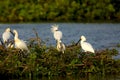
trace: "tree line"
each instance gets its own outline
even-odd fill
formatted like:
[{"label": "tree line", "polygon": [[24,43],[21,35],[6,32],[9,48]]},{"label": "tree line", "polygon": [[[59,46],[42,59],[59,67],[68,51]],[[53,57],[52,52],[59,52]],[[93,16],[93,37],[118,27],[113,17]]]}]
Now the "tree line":
[{"label": "tree line", "polygon": [[99,21],[103,22],[110,21],[116,22],[120,22],[120,0],[0,0],[0,22],[47,22],[67,22],[71,21],[76,22],[95,22]]}]

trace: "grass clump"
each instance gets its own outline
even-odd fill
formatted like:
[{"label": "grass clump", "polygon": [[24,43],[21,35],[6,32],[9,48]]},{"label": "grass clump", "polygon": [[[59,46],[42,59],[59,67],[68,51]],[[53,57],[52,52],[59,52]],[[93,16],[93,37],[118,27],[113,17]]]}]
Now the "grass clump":
[{"label": "grass clump", "polygon": [[20,77],[26,77],[32,78],[30,77],[51,76],[59,76],[59,75],[63,76],[75,74],[88,73],[100,73],[104,74],[109,73],[120,73],[120,67],[119,69],[120,64],[120,60],[114,60],[111,56],[118,55],[118,51],[115,49],[107,49],[100,51],[96,51],[96,53],[94,54],[90,53],[86,53],[82,52],[80,46],[73,46],[67,47],[64,54],[60,52],[58,52],[56,48],[52,46],[47,46],[44,44],[40,46],[34,44],[33,46],[29,46],[30,52],[30,53],[26,55],[26,51],[22,51],[17,49],[11,48],[13,49],[4,49],[1,45],[0,50],[0,75],[4,76],[17,78]]}]

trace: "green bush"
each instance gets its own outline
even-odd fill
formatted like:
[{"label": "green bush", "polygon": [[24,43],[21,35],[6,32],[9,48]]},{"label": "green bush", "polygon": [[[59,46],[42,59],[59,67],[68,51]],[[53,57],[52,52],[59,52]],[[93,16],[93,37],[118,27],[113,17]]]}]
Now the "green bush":
[{"label": "green bush", "polygon": [[0,11],[0,21],[3,22],[34,22],[51,21],[60,21],[64,22],[69,21],[74,21],[83,22],[83,21],[87,22],[100,21],[104,22],[105,21],[115,21],[119,22],[120,21],[119,12],[120,14],[119,4],[119,0],[84,0],[48,0],[44,1],[38,0],[25,0],[27,1],[21,0],[3,0],[5,1],[0,1],[0,6],[1,4]]},{"label": "green bush", "polygon": [[95,54],[82,52],[80,46],[67,46],[64,54],[60,52],[58,52],[56,48],[52,46],[41,45],[40,47],[36,44],[37,45],[29,46],[30,52],[31,53],[26,53],[26,51],[20,51],[22,50],[11,48],[13,49],[4,49],[1,45],[0,50],[0,75],[6,76],[9,77],[24,77],[29,78],[41,76],[58,76],[62,75],[63,76],[75,74],[88,73],[100,73],[104,74],[109,73],[120,73],[120,67],[119,69],[120,63],[120,61],[119,60],[115,60],[111,57],[117,55],[118,55],[118,51],[114,49],[108,49],[101,51],[96,51],[96,53]]}]

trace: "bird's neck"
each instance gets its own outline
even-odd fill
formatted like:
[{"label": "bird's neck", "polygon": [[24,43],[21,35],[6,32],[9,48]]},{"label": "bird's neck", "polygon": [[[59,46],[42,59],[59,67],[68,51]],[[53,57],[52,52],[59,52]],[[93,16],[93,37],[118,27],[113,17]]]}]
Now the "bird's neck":
[{"label": "bird's neck", "polygon": [[82,40],[79,42],[83,43],[85,41]]},{"label": "bird's neck", "polygon": [[18,34],[16,32],[14,39],[17,40],[18,40]]}]

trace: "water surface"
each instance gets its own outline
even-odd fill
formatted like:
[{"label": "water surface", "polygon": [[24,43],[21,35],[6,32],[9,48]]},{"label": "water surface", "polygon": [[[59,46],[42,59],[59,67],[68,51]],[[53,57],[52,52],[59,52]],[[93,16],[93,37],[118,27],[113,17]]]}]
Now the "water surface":
[{"label": "water surface", "polygon": [[[87,36],[86,37],[88,42],[92,44],[95,49],[105,49],[103,48],[114,46],[116,44],[120,43],[120,24],[116,24],[108,23],[110,24],[105,23],[101,24],[93,23],[94,24],[89,23],[83,24],[84,23],[55,23],[57,24],[59,25],[59,30],[61,30],[63,34],[63,36],[62,41],[67,45],[71,44],[73,42],[77,42],[79,39],[81,35]],[[45,41],[48,40],[46,43],[50,45],[51,43],[51,45],[55,45],[55,41],[52,33],[50,29],[51,27],[51,25],[56,24],[54,23],[42,23],[38,24],[0,24],[0,36],[2,36],[3,31],[4,33],[5,28],[10,27],[12,30],[15,29],[18,31],[19,35],[20,38],[24,40],[28,40],[30,38],[35,37],[35,35],[33,29],[34,28],[36,29],[41,39]]]}]

